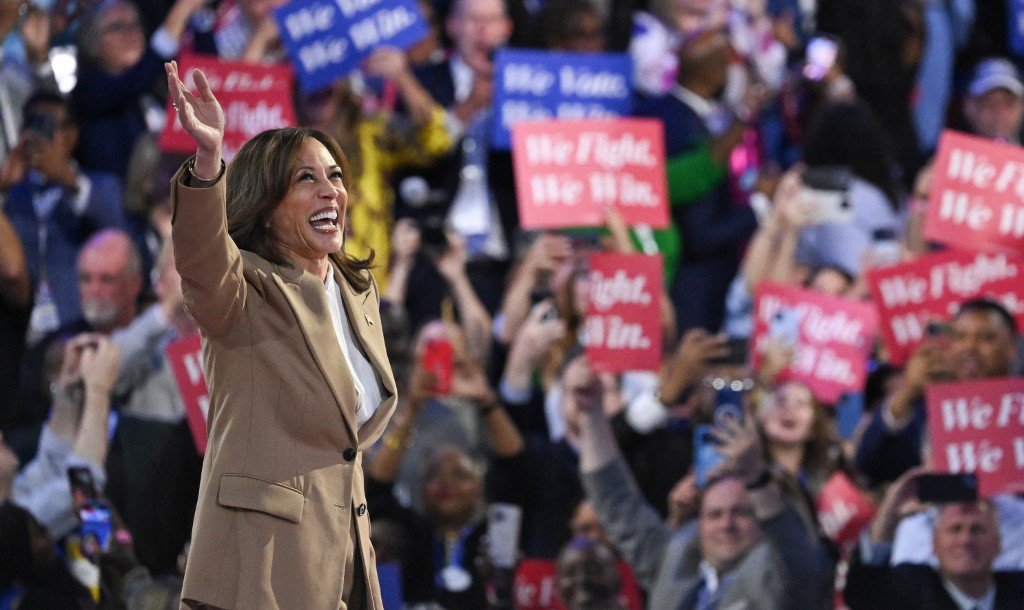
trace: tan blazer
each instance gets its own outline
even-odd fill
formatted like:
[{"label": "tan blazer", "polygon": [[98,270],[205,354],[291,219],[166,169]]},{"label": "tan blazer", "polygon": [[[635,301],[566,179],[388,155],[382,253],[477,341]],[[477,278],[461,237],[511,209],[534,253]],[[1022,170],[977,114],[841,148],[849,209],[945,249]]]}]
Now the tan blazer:
[{"label": "tan blazer", "polygon": [[[240,251],[227,234],[224,178],[209,188],[189,188],[180,169],[172,181],[174,205],[172,239],[187,310],[201,328],[205,371],[210,390],[207,445],[182,599],[223,608],[343,609],[343,589],[353,589],[347,608],[382,610],[361,467],[362,452],[379,438],[396,404],[396,388],[381,332],[377,285],[360,294],[334,269],[352,330],[382,380],[386,398],[371,419],[359,428],[356,421],[356,393],[333,327],[322,282],[304,270],[275,265],[250,252]],[[344,583],[346,559],[362,560],[353,583]]]}]

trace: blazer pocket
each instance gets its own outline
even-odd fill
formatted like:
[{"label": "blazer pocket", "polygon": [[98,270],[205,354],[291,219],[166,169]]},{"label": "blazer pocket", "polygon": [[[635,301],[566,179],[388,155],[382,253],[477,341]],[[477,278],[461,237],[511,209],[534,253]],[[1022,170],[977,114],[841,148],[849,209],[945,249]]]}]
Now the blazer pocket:
[{"label": "blazer pocket", "polygon": [[298,524],[302,515],[304,504],[304,496],[300,490],[277,483],[247,475],[235,474],[223,474],[221,478],[218,494],[218,503],[225,507],[244,509],[262,512]]}]

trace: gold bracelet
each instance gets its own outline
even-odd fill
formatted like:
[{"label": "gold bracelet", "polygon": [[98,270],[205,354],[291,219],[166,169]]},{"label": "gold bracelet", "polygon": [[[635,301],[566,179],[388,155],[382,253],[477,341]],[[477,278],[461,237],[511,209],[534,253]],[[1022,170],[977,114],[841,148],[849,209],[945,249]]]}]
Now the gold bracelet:
[{"label": "gold bracelet", "polygon": [[[192,157],[187,165],[187,169],[191,177],[199,182],[208,183],[212,183],[217,181],[221,174],[219,171],[216,176],[211,179],[207,179],[200,176],[195,172],[195,164],[196,160],[195,157]],[[222,171],[223,169],[223,160],[222,162]]]}]

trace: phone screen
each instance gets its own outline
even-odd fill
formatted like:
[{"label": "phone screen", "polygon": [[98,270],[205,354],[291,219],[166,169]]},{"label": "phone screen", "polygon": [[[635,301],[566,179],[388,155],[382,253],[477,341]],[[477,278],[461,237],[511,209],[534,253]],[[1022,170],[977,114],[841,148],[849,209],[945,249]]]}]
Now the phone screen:
[{"label": "phone screen", "polygon": [[918,500],[927,503],[948,503],[973,502],[978,499],[978,483],[977,476],[972,473],[962,473],[954,474],[945,473],[941,474],[928,474],[920,475],[917,479]]},{"label": "phone screen", "polygon": [[454,353],[452,345],[447,339],[430,339],[425,344],[421,361],[423,369],[435,375],[436,383],[429,391],[434,394],[445,395],[451,393]]},{"label": "phone screen", "polygon": [[806,50],[806,62],[803,71],[804,76],[809,80],[818,81],[825,77],[835,65],[838,55],[838,44],[832,39],[821,37],[816,37],[809,40]]},{"label": "phone screen", "polygon": [[710,473],[720,464],[725,461],[725,457],[716,449],[719,443],[711,433],[713,426],[708,424],[701,424],[695,427],[694,436],[694,467],[695,481],[698,488],[702,489],[706,487]]}]

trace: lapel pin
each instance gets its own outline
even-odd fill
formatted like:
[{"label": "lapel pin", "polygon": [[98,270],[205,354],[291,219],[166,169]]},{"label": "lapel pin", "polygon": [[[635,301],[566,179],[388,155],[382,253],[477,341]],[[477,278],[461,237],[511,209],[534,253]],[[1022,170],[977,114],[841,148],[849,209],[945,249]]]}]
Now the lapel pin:
[{"label": "lapel pin", "polygon": [[372,326],[374,323],[373,319],[368,315],[370,314],[364,314],[365,319],[368,324]]}]

